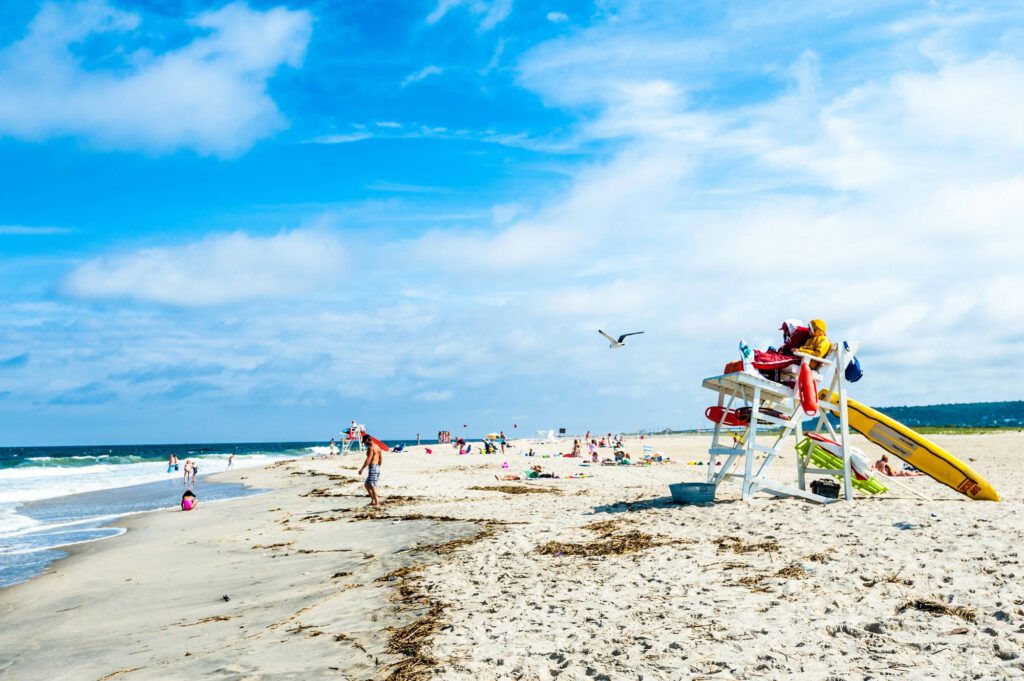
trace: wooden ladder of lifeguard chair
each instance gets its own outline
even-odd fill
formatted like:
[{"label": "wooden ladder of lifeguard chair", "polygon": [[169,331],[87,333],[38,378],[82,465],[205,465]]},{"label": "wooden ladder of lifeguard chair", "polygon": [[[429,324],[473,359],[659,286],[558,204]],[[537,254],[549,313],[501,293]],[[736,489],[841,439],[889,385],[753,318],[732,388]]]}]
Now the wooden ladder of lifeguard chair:
[{"label": "wooden ladder of lifeguard chair", "polygon": [[[803,439],[803,422],[815,417],[804,413],[797,390],[755,373],[736,372],[703,379],[702,386],[718,393],[718,406],[724,408],[723,416],[715,425],[709,453],[708,482],[717,486],[726,480],[741,482],[742,500],[746,500],[759,491],[782,497],[797,497],[820,503],[836,501],[807,490],[807,474],[821,474],[839,476],[843,482],[843,499],[852,499],[848,412],[844,370],[857,345],[839,342],[824,358],[798,353],[802,364],[815,363],[825,372],[832,371],[829,392],[820,391],[824,399],[819,403],[817,430],[826,427],[842,446],[843,469],[825,469],[808,467],[809,457],[797,456],[797,487],[768,478],[772,466],[792,434],[797,442]],[[722,443],[726,416],[737,400],[750,409],[750,421],[731,447]],[[826,416],[826,412],[834,413],[840,421],[840,433],[836,433]],[[778,433],[761,433],[761,426],[781,428]],[[742,458],[743,473],[732,473],[732,468]],[[828,396],[838,393],[838,406],[830,403]],[[720,470],[716,470],[717,459],[724,456]],[[774,410],[783,416],[764,413],[764,409]]]}]

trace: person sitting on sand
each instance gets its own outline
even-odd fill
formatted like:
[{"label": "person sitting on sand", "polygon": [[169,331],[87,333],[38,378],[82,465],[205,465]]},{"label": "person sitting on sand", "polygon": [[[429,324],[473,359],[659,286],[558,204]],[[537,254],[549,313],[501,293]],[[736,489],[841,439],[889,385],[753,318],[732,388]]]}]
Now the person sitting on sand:
[{"label": "person sitting on sand", "polygon": [[575,439],[574,442],[572,451],[570,457],[581,457],[581,447],[579,439]]},{"label": "person sitting on sand", "polygon": [[598,446],[602,448],[607,447],[607,440],[603,437],[602,437],[598,445]]},{"label": "person sitting on sand", "polygon": [[886,476],[891,477],[916,477],[924,474],[918,471],[894,470],[891,466],[887,455],[882,455],[881,459],[875,462],[872,468],[876,471],[881,473]]},{"label": "person sitting on sand", "polygon": [[379,506],[378,485],[382,463],[382,451],[380,447],[369,434],[364,433],[362,440],[363,446],[367,448],[367,457],[356,475],[362,475],[363,470],[368,469],[368,473],[364,485],[371,499],[370,506]]},{"label": "person sitting on sand", "polygon": [[190,490],[186,490],[183,495],[181,502],[181,511],[190,511],[195,509],[198,504],[198,500],[194,493]]},{"label": "person sitting on sand", "polygon": [[590,455],[591,461],[596,463],[598,459],[597,450],[597,444],[596,440],[591,440],[588,446],[588,450]]},{"label": "person sitting on sand", "polygon": [[534,465],[530,470],[526,472],[526,477],[531,479],[536,478],[555,478],[556,476],[551,473],[547,473],[543,472],[542,467],[538,465]]}]

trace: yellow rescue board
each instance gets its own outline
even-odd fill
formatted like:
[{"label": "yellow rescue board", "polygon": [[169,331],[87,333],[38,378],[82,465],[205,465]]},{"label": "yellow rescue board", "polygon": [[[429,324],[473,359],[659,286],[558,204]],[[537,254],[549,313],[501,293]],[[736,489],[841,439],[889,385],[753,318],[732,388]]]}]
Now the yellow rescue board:
[{"label": "yellow rescue board", "polygon": [[[999,495],[987,481],[967,465],[945,450],[908,427],[861,403],[847,399],[850,426],[887,451],[902,459],[930,477],[975,500],[999,501]],[[834,404],[838,404],[839,396],[833,393],[827,397]],[[821,391],[820,399],[825,399],[828,391]]]}]

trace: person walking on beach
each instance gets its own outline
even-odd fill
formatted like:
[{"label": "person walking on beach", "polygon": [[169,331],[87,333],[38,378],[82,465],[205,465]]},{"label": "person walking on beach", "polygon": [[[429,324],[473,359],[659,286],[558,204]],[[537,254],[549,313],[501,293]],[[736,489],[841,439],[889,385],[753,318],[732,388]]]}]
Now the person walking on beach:
[{"label": "person walking on beach", "polygon": [[227,460],[227,469],[231,469],[233,465],[233,460],[235,456],[236,450],[236,448],[229,456]]},{"label": "person walking on beach", "polygon": [[191,484],[193,485],[195,484],[198,471],[198,462],[193,462],[191,470]]},{"label": "person walking on beach", "polygon": [[184,465],[183,476],[183,483],[187,485],[190,477],[193,465],[191,459],[187,459]]},{"label": "person walking on beach", "polygon": [[417,446],[420,446],[421,442],[420,435],[418,432],[417,435],[416,442]]},{"label": "person walking on beach", "polygon": [[171,453],[169,456],[168,464],[167,473],[171,473],[179,470],[178,460],[175,454]]},{"label": "person walking on beach", "polygon": [[382,453],[381,449],[368,434],[364,433],[362,441],[363,445],[367,448],[367,457],[356,475],[362,475],[363,469],[368,469],[368,473],[364,485],[371,499],[370,506],[379,506],[378,485],[382,460]]},{"label": "person walking on beach", "polygon": [[500,433],[500,446],[501,452],[504,456],[507,443],[507,439],[505,434],[502,430]]}]

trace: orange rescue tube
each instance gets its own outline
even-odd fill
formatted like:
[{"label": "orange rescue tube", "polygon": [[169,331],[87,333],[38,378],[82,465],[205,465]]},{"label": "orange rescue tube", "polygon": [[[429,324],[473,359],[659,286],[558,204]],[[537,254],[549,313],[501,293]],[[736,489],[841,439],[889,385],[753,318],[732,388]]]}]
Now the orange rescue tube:
[{"label": "orange rescue tube", "polygon": [[818,402],[817,387],[808,364],[804,363],[801,367],[798,379],[798,388],[801,404],[803,409],[808,416],[815,416],[818,412]]}]

